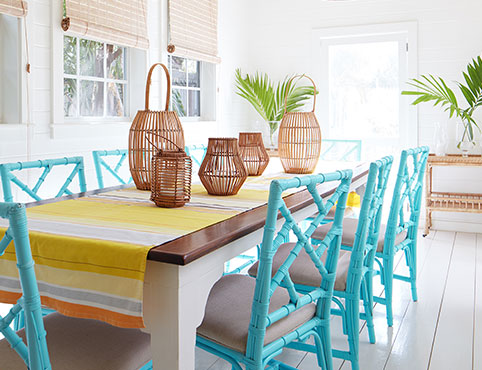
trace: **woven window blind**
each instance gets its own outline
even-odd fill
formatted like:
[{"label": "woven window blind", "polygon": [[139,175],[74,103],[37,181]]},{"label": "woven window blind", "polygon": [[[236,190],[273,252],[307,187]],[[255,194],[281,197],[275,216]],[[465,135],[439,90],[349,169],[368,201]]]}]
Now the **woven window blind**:
[{"label": "woven window blind", "polygon": [[217,25],[218,21],[218,0],[169,0],[169,40],[168,51],[176,55],[193,59],[216,63],[220,62],[218,55]]},{"label": "woven window blind", "polygon": [[146,13],[146,0],[65,0],[65,7],[66,15],[62,22],[62,29],[81,36],[86,36],[106,42],[143,49],[148,49],[149,43],[147,34]]},{"label": "woven window blind", "polygon": [[22,17],[26,16],[27,12],[27,3],[26,1],[18,0],[0,0],[0,13],[1,13],[17,17]]}]

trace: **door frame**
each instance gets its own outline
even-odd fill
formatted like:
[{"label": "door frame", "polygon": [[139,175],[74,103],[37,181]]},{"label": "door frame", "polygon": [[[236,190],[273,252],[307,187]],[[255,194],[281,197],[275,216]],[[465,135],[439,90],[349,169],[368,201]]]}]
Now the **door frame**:
[{"label": "door frame", "polygon": [[[383,41],[392,40],[406,40],[406,60],[399,59],[406,65],[406,79],[416,78],[418,74],[418,48],[417,41],[418,23],[413,21],[395,23],[377,24],[313,29],[312,36],[311,74],[317,81],[321,81],[319,88],[319,103],[316,110],[322,124],[329,119],[328,70],[328,45],[345,44]],[[410,97],[400,95],[399,101],[400,113],[400,143],[403,148],[417,146],[419,142],[418,111],[416,107],[412,106]],[[407,85],[400,81],[400,89],[406,89]]]}]

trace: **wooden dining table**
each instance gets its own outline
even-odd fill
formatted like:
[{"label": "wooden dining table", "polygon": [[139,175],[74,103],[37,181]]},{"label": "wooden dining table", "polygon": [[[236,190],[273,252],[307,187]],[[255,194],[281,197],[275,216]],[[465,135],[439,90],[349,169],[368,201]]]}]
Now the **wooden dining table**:
[{"label": "wooden dining table", "polygon": [[[153,247],[148,249],[143,286],[142,318],[145,326],[142,330],[150,333],[153,369],[158,370],[193,370],[195,365],[195,352],[196,328],[201,324],[208,295],[215,282],[223,275],[224,263],[259,244],[262,238],[263,229],[267,208],[267,200],[250,206],[234,215],[205,227],[172,239],[152,243]],[[353,169],[353,174],[351,189],[362,194],[368,175],[368,163],[354,162],[320,162],[315,173],[326,173],[341,169]],[[317,209],[308,191],[301,189],[286,195],[283,199],[296,221],[300,221],[316,213]],[[272,158],[270,164],[264,174],[256,180],[260,184],[263,178],[292,177],[301,175],[283,174],[278,158]],[[32,208],[54,202],[84,197],[91,197],[104,192],[112,192],[116,188],[107,188],[47,201],[30,203],[27,207]],[[327,183],[319,186],[319,191],[323,198],[329,196],[334,190],[337,184]],[[55,228],[51,227],[49,233],[56,233]],[[81,243],[82,239],[77,238],[75,243]]]}]

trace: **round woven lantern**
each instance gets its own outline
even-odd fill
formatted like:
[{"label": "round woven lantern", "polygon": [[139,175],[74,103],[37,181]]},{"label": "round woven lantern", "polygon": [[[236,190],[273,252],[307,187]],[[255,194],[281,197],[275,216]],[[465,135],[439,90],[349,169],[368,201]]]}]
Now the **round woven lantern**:
[{"label": "round woven lantern", "polygon": [[239,134],[239,145],[240,155],[248,172],[248,176],[260,176],[266,168],[269,162],[269,156],[264,146],[263,142],[262,133],[255,132],[255,133],[243,132]]},{"label": "round woven lantern", "polygon": [[[145,110],[138,111],[131,126],[129,136],[129,164],[132,177],[137,189],[144,190],[150,190],[152,166],[151,158],[157,152],[156,148],[165,151],[176,151],[180,148],[184,148],[184,136],[182,126],[176,112],[172,111],[168,111],[170,98],[171,86],[169,73],[165,65],[159,63],[152,65],[147,76],[145,102]],[[167,84],[166,103],[164,111],[151,111],[149,108],[149,96],[152,72],[156,66],[161,66],[164,70],[167,80]],[[155,146],[151,145],[151,141]]]},{"label": "round woven lantern", "polygon": [[239,154],[238,141],[236,138],[209,138],[207,151],[198,173],[200,179],[209,194],[214,195],[235,195],[239,190],[245,181],[248,175],[242,159]]},{"label": "round woven lantern", "polygon": [[[285,172],[300,174],[312,173],[316,167],[319,159],[321,148],[321,132],[319,124],[315,115],[316,93],[316,86],[313,80],[307,76],[303,76],[308,78],[313,84],[314,88],[313,108],[311,112],[286,112],[287,94],[285,100],[285,112],[281,122],[279,130],[278,143],[279,156]],[[293,76],[288,83],[288,90],[292,81],[297,76]]]},{"label": "round woven lantern", "polygon": [[157,206],[168,208],[180,207],[190,201],[191,191],[192,161],[190,157],[180,147],[177,151],[167,150],[159,150],[152,158],[151,195],[151,199]]}]

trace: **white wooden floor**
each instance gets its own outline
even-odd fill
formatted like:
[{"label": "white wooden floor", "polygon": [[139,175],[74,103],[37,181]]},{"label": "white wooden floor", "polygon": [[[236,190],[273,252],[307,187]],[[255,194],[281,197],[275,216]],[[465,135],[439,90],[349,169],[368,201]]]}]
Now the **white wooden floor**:
[{"label": "white wooden floor", "polygon": [[[409,284],[395,281],[394,304],[394,324],[391,329],[386,326],[384,307],[379,305],[375,306],[375,324],[377,344],[369,344],[365,327],[361,329],[360,344],[360,370],[396,369],[411,370],[425,369],[440,370],[457,370],[482,369],[482,234],[461,233],[434,231],[426,238],[420,238],[418,246],[418,289],[419,301],[415,303],[411,301]],[[278,358],[291,366],[305,370],[318,369],[314,355],[288,349]],[[231,370],[227,362],[197,348],[196,370]],[[334,318],[332,324],[333,347],[344,348],[346,342],[341,332],[340,319]],[[335,359],[335,369],[351,369],[350,363]],[[398,272],[406,273],[404,263],[399,263]]]}]

